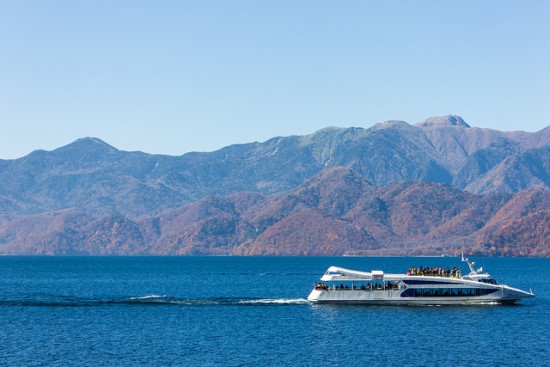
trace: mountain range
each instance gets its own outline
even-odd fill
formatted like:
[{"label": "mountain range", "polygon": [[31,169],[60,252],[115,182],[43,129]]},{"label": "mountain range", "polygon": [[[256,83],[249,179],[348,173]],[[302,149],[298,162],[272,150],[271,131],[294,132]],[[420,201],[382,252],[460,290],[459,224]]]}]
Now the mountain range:
[{"label": "mountain range", "polygon": [[385,255],[454,254],[461,250],[482,255],[550,256],[550,126],[536,133],[500,131],[471,127],[458,115],[428,118],[414,126],[402,121],[388,121],[369,128],[327,128],[305,136],[277,137],[262,143],[232,145],[213,152],[170,156],[121,151],[96,138],[85,138],[53,151],[37,151],[16,160],[0,160],[0,253],[48,254],[165,254],[254,255],[258,254],[319,255]]}]

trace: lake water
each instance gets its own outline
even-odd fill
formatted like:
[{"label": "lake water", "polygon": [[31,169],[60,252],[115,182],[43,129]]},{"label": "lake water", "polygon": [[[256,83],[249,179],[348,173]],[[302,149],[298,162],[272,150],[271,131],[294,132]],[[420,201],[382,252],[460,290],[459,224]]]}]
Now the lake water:
[{"label": "lake water", "polygon": [[374,269],[402,273],[410,266],[460,266],[464,274],[468,267],[457,258],[264,257],[0,257],[0,366],[377,366],[491,366],[550,365],[550,259],[524,258],[487,258],[473,259],[502,283],[525,290],[532,289],[537,297],[513,306],[337,306],[308,304],[305,300],[313,285],[331,264],[368,271]]}]

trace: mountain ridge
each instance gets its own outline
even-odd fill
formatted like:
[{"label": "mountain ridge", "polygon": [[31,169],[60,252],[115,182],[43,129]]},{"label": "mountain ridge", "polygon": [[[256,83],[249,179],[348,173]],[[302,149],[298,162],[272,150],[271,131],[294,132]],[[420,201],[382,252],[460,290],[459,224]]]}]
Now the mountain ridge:
[{"label": "mountain ridge", "polygon": [[[514,227],[507,227],[503,218],[490,222],[504,202],[521,193],[536,190],[548,191],[550,187],[550,126],[536,133],[499,131],[472,127],[457,115],[432,117],[414,125],[401,121],[389,121],[366,128],[326,128],[304,136],[275,137],[264,142],[231,145],[213,152],[194,152],[173,156],[121,151],[98,138],[83,138],[52,151],[39,150],[14,160],[0,160],[0,251],[13,253],[158,254],[389,254],[426,253],[421,244],[442,250],[444,234],[451,233],[456,241],[482,254],[519,254],[514,248],[503,250],[498,238],[508,238],[501,228],[510,228],[514,238],[525,238],[529,244],[522,254],[546,256],[549,239],[544,225],[525,221],[526,217],[546,220],[548,209],[536,207],[536,211],[513,219]],[[537,240],[523,233],[526,228],[540,236]],[[293,248],[287,238],[294,238],[303,247]],[[303,232],[305,226],[318,228],[316,233]],[[73,242],[82,242],[84,247],[75,250]],[[168,230],[177,223],[182,223],[180,230]]]},{"label": "mountain ridge", "polygon": [[[50,152],[39,150],[19,159],[0,162],[0,196],[14,203],[13,208],[33,208],[37,212],[60,209],[78,205],[89,192],[97,190],[94,210],[106,211],[100,202],[111,202],[111,210],[131,211],[135,215],[142,215],[153,209],[152,205],[132,208],[129,202],[116,196],[121,186],[133,187],[132,193],[126,193],[136,201],[155,202],[159,210],[186,204],[207,195],[225,195],[242,191],[250,191],[266,194],[276,193],[295,187],[326,168],[344,166],[353,168],[375,185],[382,186],[395,182],[418,181],[450,183],[474,193],[486,193],[497,191],[513,192],[530,187],[529,179],[512,185],[495,187],[494,183],[504,176],[518,176],[518,166],[496,167],[506,159],[523,154],[531,148],[546,161],[547,147],[550,143],[550,127],[535,133],[516,132],[508,133],[471,127],[458,116],[451,115],[428,119],[414,126],[402,121],[390,121],[367,128],[326,128],[308,135],[271,138],[265,142],[232,145],[210,153],[191,152],[180,156],[155,155],[139,152],[123,152],[96,138],[84,138]],[[522,174],[534,175],[538,169],[526,169]],[[538,183],[548,186],[547,181],[538,174]],[[171,198],[163,203],[159,195]],[[493,177],[487,182],[491,170]],[[490,148],[499,145],[506,148]]]},{"label": "mountain ridge", "polygon": [[319,174],[298,187],[283,193],[268,196],[252,193],[241,193],[224,197],[205,197],[190,204],[149,217],[132,218],[119,214],[91,215],[73,208],[54,213],[12,218],[0,217],[0,252],[11,253],[79,255],[311,255],[442,255],[457,254],[461,251],[477,255],[508,256],[550,256],[550,230],[546,220],[550,218],[550,189],[535,188],[511,194],[474,195],[447,184],[418,182],[396,183],[382,188],[371,185],[357,172],[347,167],[336,167]]}]

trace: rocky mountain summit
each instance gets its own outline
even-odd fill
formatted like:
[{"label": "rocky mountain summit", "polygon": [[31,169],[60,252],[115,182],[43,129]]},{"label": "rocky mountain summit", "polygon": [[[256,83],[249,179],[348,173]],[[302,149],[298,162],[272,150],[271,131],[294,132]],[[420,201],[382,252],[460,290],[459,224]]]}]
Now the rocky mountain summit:
[{"label": "rocky mountain summit", "polygon": [[471,127],[459,116],[451,115],[446,116],[441,116],[431,117],[420,122],[414,126],[425,128],[432,127],[457,126],[467,128]]},{"label": "rocky mountain summit", "polygon": [[0,253],[89,254],[435,254],[457,251],[459,247],[481,254],[500,255],[549,256],[550,126],[536,133],[507,132],[471,127],[458,115],[428,118],[414,126],[402,121],[388,121],[369,128],[327,128],[305,136],[277,137],[262,143],[232,145],[210,153],[191,152],[178,157],[121,151],[96,138],[85,138],[53,151],[36,151],[20,159],[0,161]]}]

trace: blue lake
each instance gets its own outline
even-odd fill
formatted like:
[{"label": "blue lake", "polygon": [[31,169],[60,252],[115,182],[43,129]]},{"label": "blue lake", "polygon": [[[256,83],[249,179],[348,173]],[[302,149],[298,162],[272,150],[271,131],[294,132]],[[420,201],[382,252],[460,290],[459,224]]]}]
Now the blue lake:
[{"label": "blue lake", "polygon": [[305,300],[313,285],[331,264],[366,271],[376,269],[399,273],[406,272],[409,266],[460,266],[464,274],[468,267],[457,258],[278,257],[0,257],[0,366],[15,366],[352,366],[493,366],[550,365],[550,259],[526,258],[472,258],[500,282],[525,290],[532,289],[537,297],[513,306],[490,305],[442,307],[346,306],[310,305]]}]

